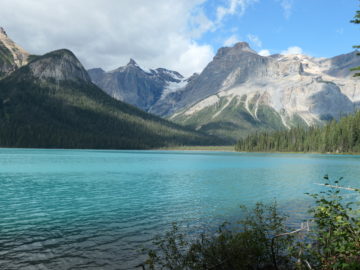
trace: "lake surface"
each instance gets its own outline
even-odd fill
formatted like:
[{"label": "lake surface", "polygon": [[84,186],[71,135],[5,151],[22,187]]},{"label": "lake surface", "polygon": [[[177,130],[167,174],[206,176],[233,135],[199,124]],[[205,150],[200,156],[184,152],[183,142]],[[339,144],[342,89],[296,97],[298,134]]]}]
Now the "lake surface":
[{"label": "lake surface", "polygon": [[120,151],[0,149],[0,269],[133,269],[144,257],[138,255],[142,246],[148,246],[154,236],[170,228],[172,222],[180,221],[182,230],[192,233],[202,231],[205,225],[216,226],[226,220],[232,220],[240,216],[239,205],[253,205],[256,201],[270,202],[275,198],[283,209],[290,213],[294,221],[305,217],[310,200],[304,193],[319,191],[322,187],[315,184],[321,182],[324,175],[329,174],[332,178],[345,177],[342,185],[360,187],[360,156],[307,155],[303,154],[254,154],[215,152],[165,151]]}]

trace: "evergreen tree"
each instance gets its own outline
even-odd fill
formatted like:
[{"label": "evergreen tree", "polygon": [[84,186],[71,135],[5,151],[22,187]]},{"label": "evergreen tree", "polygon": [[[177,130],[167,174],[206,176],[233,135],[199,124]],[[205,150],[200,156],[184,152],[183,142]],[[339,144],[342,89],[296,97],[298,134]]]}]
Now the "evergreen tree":
[{"label": "evergreen tree", "polygon": [[[353,20],[351,20],[351,22],[356,24],[360,24],[360,10],[357,10]],[[360,71],[360,66],[358,67],[356,67],[351,70],[355,71]],[[358,72],[353,75],[355,76],[360,76],[360,72]],[[354,45],[356,46],[352,46],[355,48],[360,48],[360,45]],[[360,55],[359,52],[358,55]]]}]

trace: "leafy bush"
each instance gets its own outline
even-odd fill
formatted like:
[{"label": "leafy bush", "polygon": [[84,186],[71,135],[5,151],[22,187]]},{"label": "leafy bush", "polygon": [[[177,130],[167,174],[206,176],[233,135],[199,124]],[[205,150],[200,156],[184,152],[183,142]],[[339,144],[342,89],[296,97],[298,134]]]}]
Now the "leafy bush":
[{"label": "leafy bush", "polygon": [[315,200],[314,205],[310,210],[312,217],[310,221],[311,229],[303,226],[297,230],[293,231],[286,226],[287,216],[279,212],[275,202],[269,206],[259,203],[252,209],[241,207],[245,217],[235,226],[230,227],[228,223],[223,224],[214,235],[201,234],[196,240],[188,240],[185,234],[181,233],[178,226],[174,224],[171,230],[163,236],[158,236],[154,241],[155,249],[149,250],[146,265],[151,269],[190,270],[205,270],[213,269],[217,270],[288,269],[314,269],[325,270],[332,269],[353,270],[360,269],[360,230],[359,207],[354,207],[355,203],[346,201],[341,194],[341,189],[349,189],[353,192],[360,193],[360,189],[344,188],[338,185],[342,179],[333,182],[325,175],[325,185],[329,189],[318,194],[308,194]]},{"label": "leafy bush", "polygon": [[[325,185],[329,187],[328,190],[319,194],[310,194],[315,200],[316,206],[311,209],[315,226],[311,235],[312,243],[308,249],[309,258],[317,269],[360,269],[360,228],[359,209],[354,209],[355,202],[346,202],[340,192],[341,189],[337,188],[342,178],[332,183],[328,176],[325,176]],[[354,191],[359,192],[359,189],[351,189]]]},{"label": "leafy bush", "polygon": [[281,266],[288,266],[290,262],[288,254],[288,247],[292,242],[292,236],[283,237],[277,240],[272,247],[272,239],[275,235],[287,232],[289,228],[285,227],[286,216],[279,213],[275,202],[269,206],[259,203],[252,210],[242,207],[245,214],[245,218],[239,222],[237,228],[229,229],[229,224],[226,223],[222,225],[214,236],[210,236],[203,234],[193,242],[185,239],[185,235],[180,232],[177,225],[173,224],[172,230],[166,233],[164,237],[159,237],[153,242],[158,249],[149,251],[149,257],[146,263],[151,269],[165,269],[180,270],[192,269],[196,270],[211,269],[215,269],[219,270],[226,269],[272,269],[274,255]]}]

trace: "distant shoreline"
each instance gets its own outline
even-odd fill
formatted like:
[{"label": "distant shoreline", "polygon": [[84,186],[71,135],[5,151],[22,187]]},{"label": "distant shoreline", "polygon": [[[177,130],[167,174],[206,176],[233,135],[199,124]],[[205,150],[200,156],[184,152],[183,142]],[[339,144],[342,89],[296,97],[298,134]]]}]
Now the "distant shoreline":
[{"label": "distant shoreline", "polygon": [[311,154],[330,155],[347,155],[354,156],[359,155],[360,157],[360,153],[344,152],[339,153],[333,152],[294,152],[288,151],[290,152],[285,151],[281,152],[283,151],[238,151],[234,150],[235,152],[242,153],[250,153],[269,154]]},{"label": "distant shoreline", "polygon": [[235,150],[235,146],[175,146],[173,147],[165,147],[161,148],[149,149],[150,150],[172,151],[210,151],[229,152],[236,152]]},{"label": "distant shoreline", "polygon": [[25,150],[73,150],[96,151],[195,151],[204,151],[223,152],[227,152],[249,154],[255,154],[253,153],[262,154],[307,154],[330,155],[334,155],[339,156],[343,155],[352,156],[360,156],[360,153],[353,153],[349,152],[349,153],[343,152],[345,153],[319,152],[294,152],[288,151],[290,152],[272,151],[236,151],[234,146],[174,146],[172,147],[153,148],[143,149],[109,149],[103,148],[105,149],[97,148],[46,148],[8,147],[0,147],[0,150],[10,149]]},{"label": "distant shoreline", "polygon": [[236,152],[234,146],[174,146],[172,147],[149,148],[137,149],[127,149],[105,148],[48,148],[26,147],[0,147],[0,150],[4,150],[8,149],[15,150],[73,150],[96,151],[161,151],[212,151],[235,152]]}]

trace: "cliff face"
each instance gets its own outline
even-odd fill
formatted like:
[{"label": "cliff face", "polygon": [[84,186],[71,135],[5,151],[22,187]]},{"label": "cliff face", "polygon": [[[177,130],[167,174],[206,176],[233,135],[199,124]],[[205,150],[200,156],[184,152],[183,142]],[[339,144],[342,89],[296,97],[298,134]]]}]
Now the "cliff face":
[{"label": "cliff face", "polygon": [[93,82],[114,98],[128,103],[147,111],[158,101],[170,92],[184,84],[184,79],[182,75],[177,72],[161,68],[150,70],[144,70],[132,59],[130,59],[129,63],[125,66],[109,72],[106,72],[99,68],[88,70],[89,74]]},{"label": "cliff face", "polygon": [[39,79],[52,79],[56,81],[74,81],[81,80],[87,82],[91,82],[89,75],[80,62],[71,51],[63,49],[49,53],[37,58],[36,61],[32,61],[28,66],[30,69],[33,76]]},{"label": "cliff face", "polygon": [[4,29],[0,26],[0,77],[6,76],[18,68],[27,64],[28,62],[29,53],[28,53],[9,38],[7,34]]},{"label": "cliff face", "polygon": [[193,127],[206,132],[223,136],[234,140],[237,138],[259,130],[275,130],[288,128],[292,126],[303,125],[309,126],[322,123],[326,120],[336,119],[355,111],[360,101],[360,84],[358,79],[353,78],[349,68],[360,65],[360,57],[354,52],[329,59],[320,59],[309,57],[305,55],[274,55],[267,57],[261,56],[250,49],[247,43],[239,43],[231,48],[221,48],[212,61],[197,78],[188,83],[186,87],[154,105],[151,112],[170,117],[173,121]]}]

